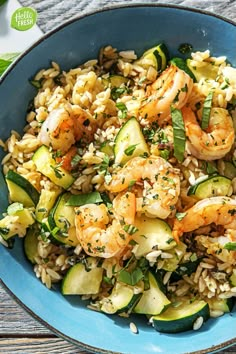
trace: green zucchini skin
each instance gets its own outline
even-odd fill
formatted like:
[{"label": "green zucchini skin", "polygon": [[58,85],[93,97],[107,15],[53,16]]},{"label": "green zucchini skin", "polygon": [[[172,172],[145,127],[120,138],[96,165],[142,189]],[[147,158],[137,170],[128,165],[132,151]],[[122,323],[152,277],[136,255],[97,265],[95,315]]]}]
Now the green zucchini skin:
[{"label": "green zucchini skin", "polygon": [[122,86],[120,85],[125,85],[132,81],[132,80],[128,78],[121,75],[110,75],[109,77],[101,79],[105,87],[111,86],[110,87],[112,88],[116,88]]},{"label": "green zucchini skin", "polygon": [[133,237],[133,238],[137,244],[136,248],[133,252],[138,259],[146,255],[154,249],[158,247],[158,249],[163,250],[169,250],[176,246],[176,242],[174,240],[172,236],[172,232],[170,227],[164,220],[156,218],[151,218],[144,216],[140,216],[142,217],[137,217],[135,221],[135,225],[138,230]]},{"label": "green zucchini skin", "polygon": [[168,333],[177,333],[187,331],[193,329],[194,322],[200,317],[203,317],[204,322],[208,320],[210,315],[209,307],[208,303],[202,300],[196,300],[190,304],[190,301],[184,302],[181,306],[177,307],[170,306],[165,312],[160,315],[154,316],[152,318],[153,327],[159,332]]},{"label": "green zucchini skin", "polygon": [[6,182],[8,186],[11,202],[19,202],[21,203],[26,207],[36,206],[39,200],[39,193],[35,187],[25,178],[19,174],[11,170],[9,170],[6,175]]},{"label": "green zucchini skin", "polygon": [[150,271],[148,273],[149,287],[150,285],[149,289],[145,290],[142,295],[136,306],[134,307],[133,312],[139,314],[152,315],[156,315],[162,313],[171,303],[164,293],[161,290],[157,280],[154,274]]},{"label": "green zucchini skin", "polygon": [[120,282],[117,282],[113,288],[111,294],[100,302],[100,308],[102,312],[109,314],[117,314],[124,313],[128,314],[132,312],[132,310],[141,297],[141,293],[137,294],[135,294],[133,286],[129,286]]},{"label": "green zucchini skin", "polygon": [[175,57],[171,59],[170,63],[176,66],[180,69],[186,72],[193,80],[195,82],[197,81],[195,76],[193,72],[188,66],[186,62],[183,58]]},{"label": "green zucchini skin", "polygon": [[33,264],[37,263],[36,262],[34,258],[38,256],[38,239],[39,231],[37,227],[36,227],[33,226],[28,229],[25,237],[24,238],[24,252],[28,260]]},{"label": "green zucchini skin", "polygon": [[[75,215],[74,208],[66,204],[71,196],[71,193],[65,192],[60,195],[57,200],[54,207],[51,210],[48,217],[48,225],[51,232],[51,237],[53,242],[58,243],[65,244],[71,246],[76,246],[79,242],[76,236],[75,221]],[[54,228],[58,228],[58,232],[53,233]]]},{"label": "green zucchini skin", "polygon": [[165,44],[161,43],[145,51],[141,57],[135,63],[147,69],[148,69],[149,66],[153,66],[158,72],[164,71],[167,66],[169,59],[169,52]]},{"label": "green zucchini skin", "polygon": [[208,178],[201,181],[190,187],[188,191],[188,195],[193,195],[200,199],[209,198],[209,197],[218,196],[228,196],[233,193],[232,192],[232,181],[228,178],[224,176],[218,175],[213,175]]}]

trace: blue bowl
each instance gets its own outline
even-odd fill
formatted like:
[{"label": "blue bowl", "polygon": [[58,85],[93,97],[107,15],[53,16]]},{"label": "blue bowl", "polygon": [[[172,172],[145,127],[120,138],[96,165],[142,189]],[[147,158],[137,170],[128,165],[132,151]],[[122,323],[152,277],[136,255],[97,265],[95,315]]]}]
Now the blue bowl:
[{"label": "blue bowl", "polygon": [[[191,43],[194,51],[209,49],[214,56],[221,55],[226,55],[232,64],[236,66],[236,24],[211,14],[186,8],[166,5],[137,5],[110,9],[74,19],[61,26],[45,36],[23,54],[1,79],[0,92],[0,137],[5,139],[9,136],[11,129],[21,132],[25,123],[25,114],[29,102],[36,93],[29,81],[39,69],[48,67],[52,60],[58,62],[62,68],[66,70],[92,58],[96,58],[100,47],[110,44],[120,50],[135,49],[138,54],[160,42],[165,41],[172,55],[180,55],[178,48],[181,43]],[[65,298],[56,290],[49,291],[34,275],[32,267],[27,261],[23,253],[21,240],[17,240],[13,251],[0,246],[0,257],[1,261],[0,274],[2,281],[16,300],[34,316],[58,335],[82,348],[98,353],[116,353],[145,354],[162,352],[172,354],[209,352],[218,350],[235,343],[236,313],[235,311],[220,318],[208,321],[200,330],[171,335],[158,333],[148,325],[145,318],[133,318],[140,332],[136,335],[129,330],[129,320],[115,316],[108,316],[87,309],[84,303],[77,297]],[[3,177],[0,175],[0,211],[4,211],[7,205],[7,191]]]}]

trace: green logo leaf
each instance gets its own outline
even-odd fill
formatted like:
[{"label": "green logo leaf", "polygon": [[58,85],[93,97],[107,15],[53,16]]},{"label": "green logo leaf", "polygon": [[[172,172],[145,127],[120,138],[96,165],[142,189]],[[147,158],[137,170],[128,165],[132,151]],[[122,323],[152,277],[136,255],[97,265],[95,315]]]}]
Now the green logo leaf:
[{"label": "green logo leaf", "polygon": [[28,30],[34,26],[36,22],[37,18],[37,13],[33,8],[27,7],[21,7],[14,12],[11,18],[11,27],[19,31],[24,31]]}]

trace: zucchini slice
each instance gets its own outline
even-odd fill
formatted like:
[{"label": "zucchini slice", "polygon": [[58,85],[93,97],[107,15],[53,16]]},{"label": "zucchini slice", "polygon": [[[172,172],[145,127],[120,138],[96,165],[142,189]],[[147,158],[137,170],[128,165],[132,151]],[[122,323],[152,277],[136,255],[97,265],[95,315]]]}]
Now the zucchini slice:
[{"label": "zucchini slice", "polygon": [[152,66],[158,71],[163,71],[166,67],[169,59],[169,55],[168,50],[165,44],[161,43],[156,46],[151,48],[143,53],[143,54],[135,63],[141,66],[146,69],[147,69],[151,66]]},{"label": "zucchini slice", "polygon": [[218,175],[214,175],[197,183],[189,188],[188,193],[188,195],[195,195],[198,199],[203,199],[216,196],[230,196],[232,193],[232,182],[229,178],[222,176]]},{"label": "zucchini slice", "polygon": [[[177,269],[178,269],[180,263],[183,257],[186,252],[187,247],[184,243],[180,241],[176,246],[168,251],[168,253],[172,255],[172,258],[170,258],[164,259],[164,263],[162,268],[166,271],[174,272]],[[176,273],[172,273],[174,274]]]},{"label": "zucchini slice", "polygon": [[157,331],[167,333],[176,333],[185,331],[193,329],[194,322],[200,317],[203,317],[203,320],[206,321],[209,319],[209,307],[208,303],[202,300],[195,300],[194,302],[190,302],[190,300],[184,300],[179,299],[182,303],[177,307],[172,306],[168,307],[166,311],[159,315],[152,317],[153,326]]},{"label": "zucchini slice", "polygon": [[140,299],[135,307],[134,306],[133,312],[140,314],[153,315],[157,315],[163,312],[171,303],[164,293],[161,291],[157,280],[154,275],[149,270],[148,275],[149,285],[149,289],[144,291]]},{"label": "zucchini slice", "polygon": [[75,214],[73,206],[66,205],[71,195],[68,191],[59,196],[57,201],[55,205],[49,214],[48,219],[48,224],[51,231],[51,236],[54,241],[64,244],[72,246],[76,246],[79,242],[76,236],[75,221]]},{"label": "zucchini slice", "polygon": [[42,189],[40,195],[39,201],[37,205],[36,204],[35,216],[37,221],[41,223],[45,217],[46,218],[47,218],[50,211],[54,205],[56,201],[57,198],[61,192],[61,191],[58,187],[58,190],[48,190]]},{"label": "zucchini slice", "polygon": [[230,283],[233,287],[236,287],[236,273],[233,273],[230,277],[229,279]]},{"label": "zucchini slice", "polygon": [[208,299],[207,301],[209,305],[211,311],[221,311],[225,313],[228,313],[232,311],[234,304],[234,300],[233,298],[230,298],[226,299]]},{"label": "zucchini slice", "polygon": [[86,267],[85,263],[80,262],[71,267],[66,274],[63,280],[62,285],[62,295],[83,295],[98,294],[102,280],[103,273],[103,269],[100,267],[94,267],[90,269]]},{"label": "zucchini slice", "polygon": [[[34,224],[35,220],[32,213],[29,209],[23,208],[15,212],[6,216],[2,219],[0,221],[0,234],[4,240],[8,241],[7,240],[17,235],[21,237],[25,236],[26,232],[26,229],[30,226]],[[15,220],[15,218],[16,217],[19,219]],[[11,204],[12,205],[15,203]]]},{"label": "zucchini slice", "polygon": [[61,164],[57,164],[52,154],[49,150],[49,148],[44,145],[42,145],[42,146],[38,148],[34,154],[32,159],[34,162],[36,166],[37,170],[47,177],[54,183],[59,186],[65,189],[67,189],[72,185],[74,181],[74,177],[64,169],[59,165]]},{"label": "zucchini slice", "polygon": [[168,250],[173,248],[176,244],[173,238],[171,229],[169,225],[163,220],[155,218],[149,218],[145,216],[140,216],[142,217],[136,219],[135,223],[135,227],[138,229],[134,235],[133,234],[133,239],[136,243],[135,248],[134,246],[133,252],[136,258],[140,258],[147,255],[150,252],[156,249],[164,250]]},{"label": "zucchini slice", "polygon": [[137,120],[133,117],[128,120],[122,127],[119,131],[115,139],[114,153],[115,155],[115,163],[123,165],[131,159],[138,156],[149,155],[149,150],[139,124]]},{"label": "zucchini slice", "polygon": [[105,78],[102,78],[102,81],[105,87],[106,87],[110,86],[111,88],[120,87],[121,85],[125,85],[129,83],[130,81],[130,79],[121,75],[111,75]]},{"label": "zucchini slice", "polygon": [[197,268],[202,259],[202,257],[198,257],[196,260],[192,261],[191,260],[186,262],[181,263],[179,262],[178,266],[171,276],[171,281],[177,281],[183,278],[184,275],[188,275],[189,276],[196,271]]},{"label": "zucchini slice", "polygon": [[180,69],[187,73],[193,80],[195,83],[196,81],[196,79],[192,71],[188,66],[186,62],[183,58],[175,57],[171,59],[170,63],[176,66]]},{"label": "zucchini slice", "polygon": [[204,65],[200,67],[196,67],[195,64],[194,60],[190,59],[187,59],[186,63],[188,67],[191,71],[196,79],[197,83],[198,82],[202,79],[210,79],[215,80],[218,74],[219,68],[219,67],[209,62],[204,62]]},{"label": "zucchini slice", "polygon": [[224,161],[224,173],[223,171],[224,176],[232,180],[232,179],[236,177],[236,168],[233,163],[232,163],[228,161]]},{"label": "zucchini slice", "polygon": [[17,202],[21,203],[26,207],[31,207],[35,206],[38,202],[39,198],[39,193],[33,185],[25,178],[19,174],[11,170],[9,170],[6,175],[6,182],[8,187],[10,200],[13,202]]},{"label": "zucchini slice", "polygon": [[101,311],[106,313],[109,314],[121,313],[125,312],[126,313],[130,313],[137,302],[141,296],[141,292],[140,294],[135,294],[134,292],[134,288],[131,286],[117,282],[114,287],[111,294],[106,298],[102,299],[100,302],[101,307]]},{"label": "zucchini slice", "polygon": [[38,241],[39,231],[36,227],[32,227],[28,229],[26,235],[24,239],[24,251],[27,258],[32,264],[36,264],[35,257],[39,256],[38,255]]}]

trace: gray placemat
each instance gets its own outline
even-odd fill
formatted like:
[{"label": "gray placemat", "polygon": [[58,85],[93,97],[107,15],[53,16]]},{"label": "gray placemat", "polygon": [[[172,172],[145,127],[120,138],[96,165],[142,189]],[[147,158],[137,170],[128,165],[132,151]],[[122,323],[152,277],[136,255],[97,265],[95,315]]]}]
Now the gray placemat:
[{"label": "gray placemat", "polygon": [[70,19],[78,15],[84,14],[113,5],[132,4],[144,3],[151,4],[156,4],[160,3],[181,5],[210,11],[236,21],[236,0],[216,0],[212,1],[208,0],[174,0],[170,1],[148,0],[143,1],[141,0],[131,0],[127,1],[113,0],[19,0],[23,6],[29,6],[35,8],[38,13],[38,20],[37,22],[40,28],[45,32],[47,32],[56,27],[65,21]]}]

